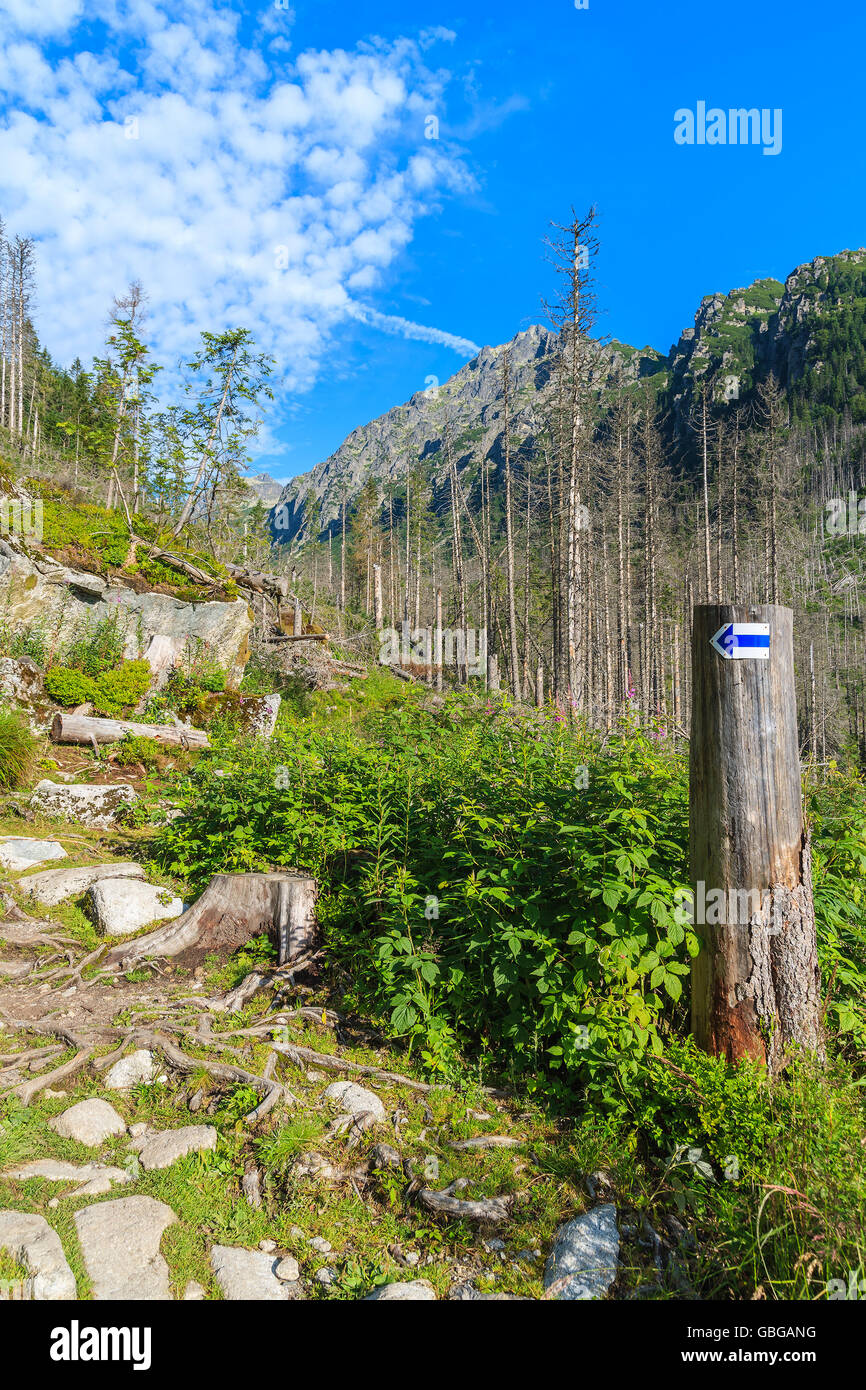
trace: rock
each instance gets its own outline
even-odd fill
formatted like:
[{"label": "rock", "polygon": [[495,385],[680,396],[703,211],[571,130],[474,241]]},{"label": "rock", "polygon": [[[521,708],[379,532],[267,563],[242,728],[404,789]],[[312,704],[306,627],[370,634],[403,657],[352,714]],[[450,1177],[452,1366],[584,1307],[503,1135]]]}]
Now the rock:
[{"label": "rock", "polygon": [[206,1125],[183,1127],[179,1129],[162,1131],[145,1139],[143,1145],[138,1140],[133,1147],[138,1147],[140,1161],[145,1171],[166,1168],[190,1153],[215,1149],[217,1142],[217,1132],[214,1127]]},{"label": "rock", "polygon": [[505,1250],[505,1242],[500,1238],[491,1238],[482,1241],[482,1245],[485,1250],[490,1253],[497,1253]]},{"label": "rock", "polygon": [[[145,1049],[138,1049],[114,1063],[107,1073],[103,1084],[105,1088],[111,1091],[123,1091],[132,1089],[135,1085],[151,1083],[158,1073],[158,1067],[152,1053]],[[132,1133],[137,1126],[134,1126],[129,1130],[133,1138],[141,1137]]]},{"label": "rock", "polygon": [[297,1282],[300,1277],[300,1268],[296,1259],[291,1256],[284,1256],[277,1264],[274,1270],[275,1275],[281,1282],[293,1283]]},{"label": "rock", "polygon": [[145,1122],[137,1122],[129,1127],[129,1134],[132,1139],[137,1140],[154,1132],[149,1124]]},{"label": "rock", "polygon": [[91,885],[88,891],[88,911],[99,930],[109,936],[126,936],[149,924],[180,917],[184,910],[183,900],[164,888],[136,879],[108,878]]},{"label": "rock", "polygon": [[30,1275],[30,1297],[37,1301],[56,1301],[75,1300],[77,1295],[75,1278],[65,1257],[59,1237],[42,1216],[15,1211],[0,1211],[0,1248],[7,1250],[13,1259],[24,1265]]},{"label": "rock", "polygon": [[343,1080],[332,1083],[324,1092],[325,1098],[335,1101],[341,1108],[343,1112],[353,1116],[366,1112],[372,1113],[377,1121],[386,1121],[386,1112],[383,1104],[377,1095],[353,1082]]},{"label": "rock", "polygon": [[259,1249],[266,1253],[274,1253],[277,1249],[277,1242],[271,1239],[265,1239],[259,1242]]},{"label": "rock", "polygon": [[[0,553],[0,591],[4,606],[4,619],[14,629],[39,620],[51,629],[59,646],[65,645],[85,623],[94,625],[108,616],[118,616],[125,636],[123,657],[131,660],[152,654],[153,638],[163,639],[161,645],[179,654],[189,647],[207,649],[209,658],[228,672],[230,686],[238,682],[249,654],[249,636],[253,624],[247,600],[186,602],[164,593],[146,592],[67,567],[44,555],[32,559],[17,546],[4,539]],[[158,679],[168,676],[172,660],[168,660]],[[178,573],[177,584],[188,582]]]},{"label": "rock", "polygon": [[[35,735],[43,734],[50,729],[54,711],[53,707],[47,700],[44,693],[44,673],[29,657],[17,659],[4,657],[0,659],[0,697],[19,707],[26,716],[31,732]],[[0,555],[0,568],[4,559]]]},{"label": "rock", "polygon": [[436,1292],[428,1280],[419,1280],[389,1283],[378,1287],[365,1297],[363,1301],[436,1301]]},{"label": "rock", "polygon": [[183,1297],[183,1301],[204,1301],[206,1298],[206,1291],[200,1284],[195,1281],[189,1281],[186,1287]]},{"label": "rock", "polygon": [[326,1239],[316,1236],[309,1240],[310,1247],[317,1252],[323,1254],[328,1254],[332,1252],[333,1247]]},{"label": "rock", "polygon": [[94,883],[107,878],[140,879],[144,877],[144,870],[140,865],[130,862],[72,868],[48,870],[21,879],[16,886],[45,906],[54,906],[72,897],[80,896]]},{"label": "rock", "polygon": [[19,980],[24,978],[31,973],[32,968],[32,964],[27,961],[6,960],[0,959],[0,977],[12,980]]},{"label": "rock", "polygon": [[217,1282],[225,1299],[235,1301],[287,1301],[296,1296],[297,1291],[276,1277],[274,1270],[278,1263],[271,1254],[256,1250],[216,1245],[211,1249],[210,1262]]},{"label": "rock", "polygon": [[100,1203],[84,1208],[74,1216],[86,1270],[91,1281],[95,1300],[165,1301],[170,1298],[168,1265],[158,1251],[163,1231],[177,1219],[169,1206],[148,1196],[133,1196]]},{"label": "rock", "polygon": [[94,1147],[103,1143],[108,1137],[126,1133],[126,1125],[122,1118],[107,1101],[95,1097],[77,1103],[49,1122],[58,1135],[75,1140],[89,1147]]},{"label": "rock", "polygon": [[599,1205],[581,1216],[562,1225],[558,1230],[544,1269],[544,1284],[549,1296],[564,1300],[589,1300],[603,1297],[616,1279],[619,1249],[619,1237],[614,1204]]},{"label": "rock", "polygon": [[27,837],[5,837],[0,840],[0,867],[12,873],[22,872],[44,862],[63,859],[68,857],[66,850],[55,840],[36,839]]},{"label": "rock", "polygon": [[332,1268],[328,1266],[323,1266],[314,1275],[315,1280],[320,1284],[327,1287],[331,1286],[336,1283],[337,1277],[336,1271]]},{"label": "rock", "polygon": [[35,788],[29,802],[31,809],[48,816],[65,818],[87,827],[100,828],[111,828],[121,814],[139,799],[133,787],[125,784],[110,785],[86,784],[63,785],[46,779],[39,782]]},{"label": "rock", "polygon": [[5,1172],[4,1177],[24,1181],[36,1178],[52,1182],[63,1182],[76,1181],[83,1185],[69,1192],[64,1196],[76,1198],[84,1196],[100,1195],[109,1191],[115,1185],[124,1185],[132,1179],[128,1170],[99,1164],[78,1165],[51,1159],[36,1160]]}]

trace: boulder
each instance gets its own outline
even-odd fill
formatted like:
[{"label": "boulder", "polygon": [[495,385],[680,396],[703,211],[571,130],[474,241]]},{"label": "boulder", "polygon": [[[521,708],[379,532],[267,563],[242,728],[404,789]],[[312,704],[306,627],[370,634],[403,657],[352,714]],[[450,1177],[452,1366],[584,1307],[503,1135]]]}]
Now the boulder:
[{"label": "boulder", "polygon": [[55,840],[47,840],[24,837],[5,837],[0,840],[0,867],[10,872],[16,873],[28,870],[39,864],[68,857],[65,849]]},{"label": "boulder", "polygon": [[377,1121],[386,1121],[386,1113],[383,1103],[377,1095],[353,1082],[342,1080],[329,1085],[324,1092],[325,1098],[334,1101],[342,1112],[353,1116],[367,1112],[372,1113]]},{"label": "boulder", "polygon": [[0,1248],[7,1250],[13,1259],[24,1265],[30,1273],[30,1297],[37,1301],[56,1301],[75,1300],[77,1295],[75,1278],[66,1260],[59,1237],[42,1216],[15,1211],[0,1211]]},{"label": "boulder", "polygon": [[169,1206],[148,1196],[133,1196],[104,1202],[84,1208],[74,1217],[86,1270],[91,1281],[95,1300],[165,1301],[170,1299],[169,1269],[159,1250],[162,1232],[177,1219]]},{"label": "boulder", "polygon": [[210,1261],[216,1280],[225,1299],[235,1301],[288,1301],[297,1296],[299,1290],[291,1283],[284,1282],[276,1276],[275,1270],[281,1262],[272,1255],[261,1251],[216,1245],[211,1250]]},{"label": "boulder", "polygon": [[126,1124],[114,1108],[107,1101],[96,1098],[92,1098],[79,1102],[50,1121],[51,1128],[62,1137],[73,1139],[89,1147],[96,1147],[112,1136],[126,1133]]},{"label": "boulder", "polygon": [[30,808],[48,816],[64,818],[92,828],[109,828],[115,824],[121,814],[139,799],[133,787],[126,785],[76,784],[68,785],[44,779],[37,784],[30,799]]},{"label": "boulder", "polygon": [[[240,598],[230,602],[210,601],[189,603],[163,593],[140,592],[117,577],[107,580],[93,573],[71,569],[44,555],[33,558],[5,539],[0,542],[0,597],[5,619],[13,629],[41,621],[55,634],[58,647],[65,645],[85,624],[94,625],[109,615],[119,617],[124,635],[123,658],[136,659],[146,656],[156,637],[163,639],[160,648],[178,652],[190,646],[205,649],[210,659],[228,672],[230,686],[239,683],[249,652],[249,637],[253,624],[248,602]],[[154,666],[160,665],[153,650]]]},{"label": "boulder", "polygon": [[138,1141],[132,1146],[138,1149],[140,1162],[146,1171],[165,1168],[191,1153],[215,1149],[217,1142],[217,1132],[214,1127],[205,1125],[183,1127],[179,1129],[162,1131]]},{"label": "boulder", "polygon": [[88,907],[90,915],[102,933],[114,937],[129,935],[150,924],[179,917],[184,911],[183,901],[168,890],[138,879],[109,878],[96,881],[88,890]]},{"label": "boulder", "polygon": [[544,1268],[544,1285],[549,1297],[563,1300],[579,1301],[603,1298],[617,1277],[619,1246],[615,1205],[608,1203],[596,1207],[579,1217],[560,1226]]},{"label": "boulder", "polygon": [[144,869],[132,861],[91,866],[49,870],[28,876],[18,882],[17,887],[44,906],[54,906],[70,898],[80,896],[94,883],[108,878],[139,879],[144,878]]},{"label": "boulder", "polygon": [[156,1079],[159,1069],[153,1054],[145,1049],[139,1049],[113,1063],[107,1074],[104,1083],[105,1089],[112,1091],[123,1091],[128,1090],[139,1084],[147,1084]]},{"label": "boulder", "polygon": [[396,1282],[378,1286],[362,1301],[436,1301],[436,1293],[430,1281],[420,1280]]},{"label": "boulder", "polygon": [[0,662],[0,698],[10,701],[23,711],[32,733],[37,736],[46,733],[50,728],[54,711],[53,707],[44,694],[44,673],[30,658],[1,657]]}]

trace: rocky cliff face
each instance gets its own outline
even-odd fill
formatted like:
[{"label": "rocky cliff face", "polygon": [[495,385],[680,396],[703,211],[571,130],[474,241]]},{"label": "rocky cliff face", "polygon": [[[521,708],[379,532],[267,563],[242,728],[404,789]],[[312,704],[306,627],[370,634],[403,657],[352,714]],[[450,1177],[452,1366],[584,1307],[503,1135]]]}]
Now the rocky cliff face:
[{"label": "rocky cliff face", "polygon": [[[703,297],[693,327],[686,329],[667,356],[651,348],[636,349],[616,342],[600,346],[591,384],[601,393],[617,384],[648,379],[664,392],[675,434],[681,431],[696,389],[709,377],[717,401],[742,399],[771,370],[788,389],[804,376],[817,320],[838,302],[839,288],[851,271],[866,267],[866,249],[814,260],[797,268],[784,282],[763,278],[747,288]],[[442,386],[419,393],[381,417],[353,431],[329,458],[285,486],[271,515],[274,539],[289,540],[305,536],[305,505],[310,494],[318,501],[320,530],[337,522],[344,491],[349,508],[368,479],[375,479],[381,497],[391,483],[400,486],[409,470],[419,463],[436,493],[446,486],[443,440],[446,415],[451,419],[452,443],[461,473],[468,469],[468,479],[482,458],[498,459],[502,447],[502,357],[505,345],[486,347]],[[557,334],[535,325],[511,340],[512,434],[517,444],[532,437],[539,397],[550,380],[557,343]]]}]

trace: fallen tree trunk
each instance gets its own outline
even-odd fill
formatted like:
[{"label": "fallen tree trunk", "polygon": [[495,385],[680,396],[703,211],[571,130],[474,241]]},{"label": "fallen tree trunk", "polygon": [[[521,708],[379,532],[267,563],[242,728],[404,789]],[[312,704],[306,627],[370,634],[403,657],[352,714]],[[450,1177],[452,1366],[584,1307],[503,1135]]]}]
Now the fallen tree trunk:
[{"label": "fallen tree trunk", "polygon": [[230,576],[240,586],[261,593],[269,593],[285,598],[289,597],[289,582],[287,577],[252,571],[228,562],[225,567]]},{"label": "fallen tree trunk", "polygon": [[144,936],[118,946],[108,954],[104,964],[127,969],[142,960],[183,955],[192,961],[212,952],[236,950],[254,936],[268,934],[278,944],[280,965],[311,951],[316,937],[315,910],[317,884],[315,879],[289,871],[282,872],[216,875],[199,899],[182,916]]},{"label": "fallen tree trunk", "polygon": [[103,744],[121,741],[126,734],[148,738],[167,746],[181,746],[191,748],[206,748],[210,746],[207,734],[201,730],[181,728],[167,725],[151,725],[128,721],[86,716],[72,713],[60,713],[55,716],[51,731],[51,738],[54,743],[75,744]]}]

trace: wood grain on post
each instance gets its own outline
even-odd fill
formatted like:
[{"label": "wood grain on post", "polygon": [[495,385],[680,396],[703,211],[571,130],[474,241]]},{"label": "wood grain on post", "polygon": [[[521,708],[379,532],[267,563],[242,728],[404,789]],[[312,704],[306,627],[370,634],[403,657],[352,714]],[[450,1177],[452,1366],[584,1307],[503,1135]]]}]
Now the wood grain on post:
[{"label": "wood grain on post", "polygon": [[[758,1058],[776,1073],[792,1044],[822,1055],[819,976],[808,839],[803,826],[793,653],[792,610],[777,605],[708,604],[695,606],[692,638],[692,719],[690,749],[690,855],[696,931],[702,948],[692,965],[692,1033],[704,1051],[736,1061],[746,1057]],[[769,625],[769,658],[729,659],[712,646],[713,636],[730,622]]]}]

